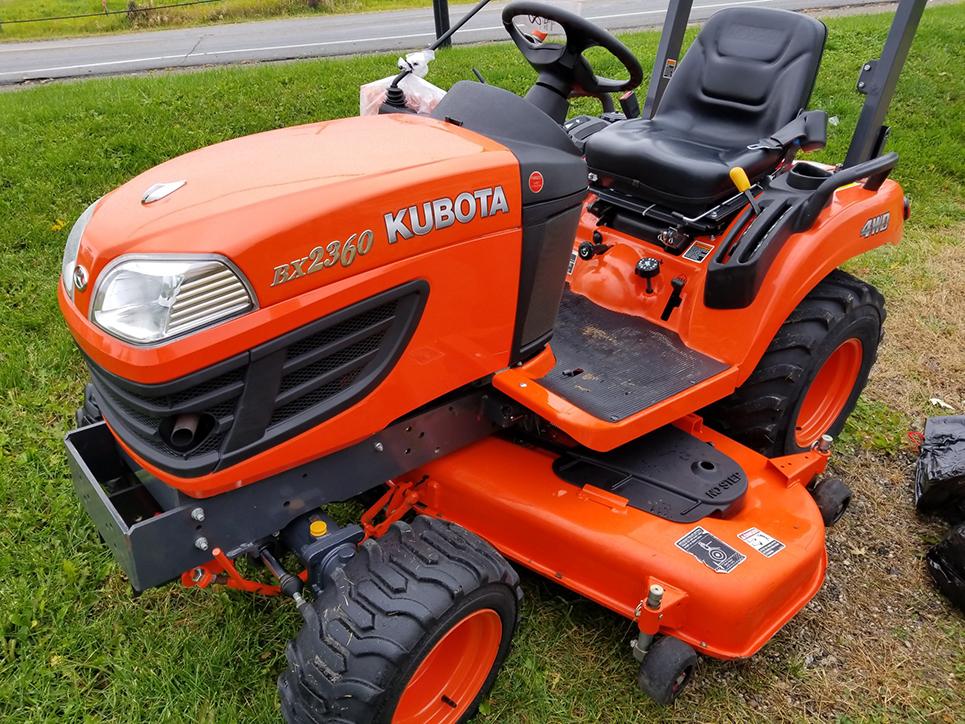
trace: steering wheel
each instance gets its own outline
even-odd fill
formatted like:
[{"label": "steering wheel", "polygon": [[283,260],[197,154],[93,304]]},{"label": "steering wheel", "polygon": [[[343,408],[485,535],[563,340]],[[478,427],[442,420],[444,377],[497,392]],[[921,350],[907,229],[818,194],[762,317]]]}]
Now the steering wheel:
[{"label": "steering wheel", "polygon": [[[643,78],[643,69],[631,51],[611,34],[576,14],[548,4],[526,0],[518,0],[507,5],[501,14],[504,27],[522,54],[538,74],[537,85],[550,88],[564,98],[580,96],[601,96],[605,94],[630,90],[638,86]],[[558,24],[566,33],[566,45],[536,45],[512,22],[519,16],[540,17]],[[602,47],[620,61],[629,74],[628,80],[617,80],[598,76],[582,54],[591,47]]]}]

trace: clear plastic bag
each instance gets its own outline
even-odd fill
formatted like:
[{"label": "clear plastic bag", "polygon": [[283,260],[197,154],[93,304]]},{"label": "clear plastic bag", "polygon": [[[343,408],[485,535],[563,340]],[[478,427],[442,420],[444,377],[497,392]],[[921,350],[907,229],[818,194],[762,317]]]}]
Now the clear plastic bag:
[{"label": "clear plastic bag", "polygon": [[[412,71],[400,81],[399,86],[405,94],[407,107],[418,113],[429,114],[445,95],[446,91],[425,80],[429,63],[435,57],[431,49],[409,54],[404,58],[400,58],[398,64],[399,69]],[[360,87],[360,115],[376,115],[386,96],[387,90],[395,75],[365,84]]]}]

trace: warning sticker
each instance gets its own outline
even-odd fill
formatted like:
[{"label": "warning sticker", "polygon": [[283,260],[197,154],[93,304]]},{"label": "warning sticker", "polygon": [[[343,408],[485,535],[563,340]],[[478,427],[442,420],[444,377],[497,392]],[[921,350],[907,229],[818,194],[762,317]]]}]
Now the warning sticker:
[{"label": "warning sticker", "polygon": [[712,245],[697,241],[692,244],[683,255],[683,258],[700,263],[712,252],[714,248]]},{"label": "warning sticker", "polygon": [[662,77],[666,79],[670,79],[674,72],[675,68],[677,64],[677,60],[668,58],[666,62],[663,70]]},{"label": "warning sticker", "polygon": [[698,526],[676,542],[677,547],[693,556],[713,570],[719,573],[730,573],[745,560],[746,556],[742,554],[703,528]]},{"label": "warning sticker", "polygon": [[783,543],[756,528],[751,528],[740,533],[738,537],[766,557],[771,557],[785,548]]}]

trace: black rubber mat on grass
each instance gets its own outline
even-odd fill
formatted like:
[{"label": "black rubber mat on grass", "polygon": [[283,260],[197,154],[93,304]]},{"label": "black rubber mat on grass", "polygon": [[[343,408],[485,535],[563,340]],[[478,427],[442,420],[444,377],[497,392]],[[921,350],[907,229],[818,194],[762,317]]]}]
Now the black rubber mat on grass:
[{"label": "black rubber mat on grass", "polygon": [[557,323],[550,345],[557,360],[556,366],[540,380],[540,384],[597,418],[611,422],[620,421],[725,370],[726,365],[685,346],[677,335],[642,318],[611,311],[598,306],[588,299],[567,291],[562,300]]}]

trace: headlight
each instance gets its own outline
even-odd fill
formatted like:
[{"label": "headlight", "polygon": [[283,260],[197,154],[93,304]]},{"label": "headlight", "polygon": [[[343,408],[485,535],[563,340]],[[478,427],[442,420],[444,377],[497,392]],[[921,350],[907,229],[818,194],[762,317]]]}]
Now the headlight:
[{"label": "headlight", "polygon": [[72,297],[73,291],[73,275],[81,239],[94,210],[100,199],[98,199],[83,212],[74,224],[67,238],[62,261],[62,279],[67,294]]},{"label": "headlight", "polygon": [[100,327],[114,336],[136,344],[147,344],[163,340],[210,325],[254,308],[253,298],[241,276],[224,260],[207,256],[185,257],[170,257],[160,255],[123,257],[111,264],[98,278],[90,317]]}]

